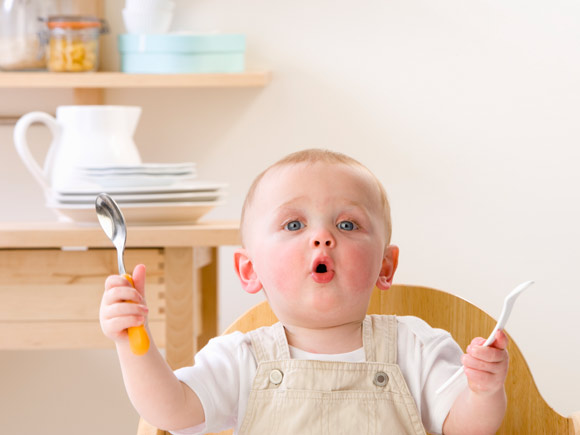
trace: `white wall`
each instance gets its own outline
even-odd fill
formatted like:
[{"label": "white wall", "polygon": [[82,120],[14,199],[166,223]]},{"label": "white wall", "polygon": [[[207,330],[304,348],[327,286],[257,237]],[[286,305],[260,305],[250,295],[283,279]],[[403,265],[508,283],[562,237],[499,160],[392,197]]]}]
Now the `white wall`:
[{"label": "white wall", "polygon": [[[279,2],[265,1],[180,0],[174,30],[243,32],[248,38],[247,66],[273,70],[273,82],[264,89],[154,90],[119,90],[106,92],[109,104],[142,104],[144,111],[135,139],[146,162],[196,161],[202,178],[230,182],[228,204],[212,212],[210,218],[237,218],[246,189],[257,172],[288,152],[308,147],[325,147],[351,154],[367,165],[385,183],[393,205],[394,241],[402,250],[396,281],[442,288],[466,298],[498,317],[504,295],[524,279],[537,281],[519,300],[507,329],[520,346],[547,402],[563,415],[580,410],[580,362],[577,265],[580,260],[580,171],[576,170],[580,155],[580,57],[580,4],[571,0],[439,1],[399,0],[356,3],[337,0]],[[1,402],[0,427],[19,427],[18,433],[30,434],[45,426],[50,434],[78,434],[86,421],[97,428],[82,433],[132,434],[136,419],[123,391],[113,351],[69,352],[0,352]],[[43,206],[40,190],[16,156],[11,140],[12,127],[0,127],[1,221],[54,219]],[[222,328],[258,300],[241,291],[231,268],[231,248],[223,249],[220,295]],[[13,114],[70,103],[70,91],[0,91],[0,114]],[[120,2],[109,1],[106,9],[115,34],[122,31]],[[106,38],[107,67],[117,67],[114,37]],[[83,408],[88,405],[98,407],[92,423]],[[53,395],[73,401],[79,409],[65,407]],[[47,135],[39,130],[30,136],[40,142]]]}]

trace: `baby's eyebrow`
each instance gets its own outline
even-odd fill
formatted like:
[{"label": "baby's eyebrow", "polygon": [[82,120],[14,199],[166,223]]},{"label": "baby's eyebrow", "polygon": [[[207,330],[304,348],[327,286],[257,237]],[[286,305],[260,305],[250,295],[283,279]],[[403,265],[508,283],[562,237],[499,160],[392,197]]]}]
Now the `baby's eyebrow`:
[{"label": "baby's eyebrow", "polygon": [[361,211],[365,213],[369,213],[368,207],[364,205],[365,204],[357,201],[345,201],[345,205],[344,206],[347,210],[347,212],[349,208],[355,209]]},{"label": "baby's eyebrow", "polygon": [[279,212],[280,211],[287,209],[292,209],[296,208],[299,204],[304,202],[304,201],[308,200],[308,196],[307,195],[303,195],[301,196],[295,197],[277,206],[275,210]]},{"label": "baby's eyebrow", "polygon": [[347,206],[351,206],[357,208],[365,209],[364,205],[361,202],[357,201],[353,201],[347,200],[349,201],[345,201],[345,205]]}]

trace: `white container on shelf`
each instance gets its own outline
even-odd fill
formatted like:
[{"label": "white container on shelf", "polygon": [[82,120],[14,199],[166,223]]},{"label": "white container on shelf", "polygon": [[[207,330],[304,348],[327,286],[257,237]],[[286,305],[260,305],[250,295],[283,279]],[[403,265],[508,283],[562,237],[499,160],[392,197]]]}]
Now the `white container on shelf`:
[{"label": "white container on shelf", "polygon": [[139,10],[147,10],[151,9],[155,10],[162,9],[167,9],[172,11],[175,7],[175,2],[170,0],[126,0],[125,9],[138,11]]},{"label": "white container on shelf", "polygon": [[123,20],[128,33],[137,34],[160,34],[167,33],[170,27],[176,3],[171,0],[126,0],[125,7],[122,11]]},{"label": "white container on shelf", "polygon": [[123,19],[127,32],[133,34],[160,34],[167,33],[170,27],[173,15],[173,11],[169,9],[130,9],[124,8],[122,12]]}]

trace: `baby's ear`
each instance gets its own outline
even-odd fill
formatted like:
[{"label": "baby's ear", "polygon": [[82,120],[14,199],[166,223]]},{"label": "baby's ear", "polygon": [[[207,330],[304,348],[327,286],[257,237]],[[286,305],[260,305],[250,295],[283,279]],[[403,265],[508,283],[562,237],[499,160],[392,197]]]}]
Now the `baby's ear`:
[{"label": "baby's ear", "polygon": [[382,290],[387,290],[391,287],[394,275],[398,265],[399,249],[396,245],[390,245],[386,247],[382,262],[380,273],[376,283],[377,287]]},{"label": "baby's ear", "polygon": [[262,285],[258,278],[253,266],[253,264],[245,249],[239,249],[235,251],[234,256],[235,269],[244,290],[249,293],[254,294],[258,292],[262,289]]}]

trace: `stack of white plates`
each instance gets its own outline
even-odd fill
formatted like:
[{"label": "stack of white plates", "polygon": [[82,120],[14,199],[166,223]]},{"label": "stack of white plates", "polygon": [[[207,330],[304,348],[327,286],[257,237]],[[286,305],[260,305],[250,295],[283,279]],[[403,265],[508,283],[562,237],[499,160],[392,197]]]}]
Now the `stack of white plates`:
[{"label": "stack of white plates", "polygon": [[193,223],[220,203],[224,196],[226,184],[197,180],[194,163],[180,163],[178,164],[145,164],[133,166],[89,167],[79,168],[77,187],[53,191],[47,205],[66,220],[85,223],[96,223],[95,200],[97,195],[104,192],[109,194],[118,204],[122,211],[128,225],[167,224],[184,224]]},{"label": "stack of white plates", "polygon": [[174,184],[180,181],[192,181],[196,176],[196,172],[195,163],[162,164],[155,163],[126,166],[86,167],[78,168],[78,178],[83,181],[95,184],[104,187],[133,187],[156,186],[164,186]]}]

